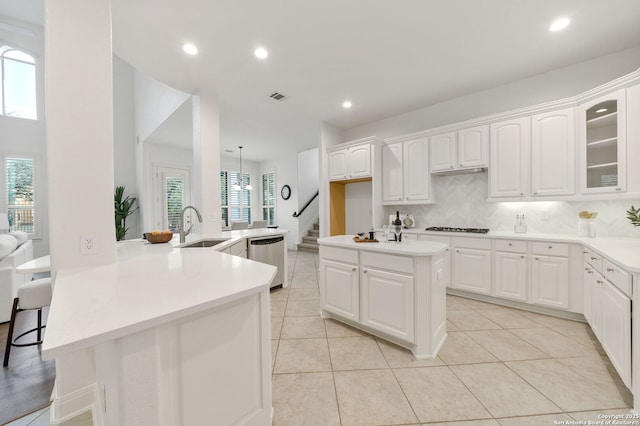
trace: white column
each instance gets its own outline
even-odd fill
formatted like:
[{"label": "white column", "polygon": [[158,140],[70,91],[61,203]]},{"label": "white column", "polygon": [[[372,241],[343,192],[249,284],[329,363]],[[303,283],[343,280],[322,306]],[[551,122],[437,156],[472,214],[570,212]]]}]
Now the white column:
[{"label": "white column", "polygon": [[193,96],[193,160],[194,174],[193,181],[194,205],[202,214],[203,222],[199,231],[204,233],[217,232],[221,230],[220,180],[219,176],[220,168],[220,144],[219,107],[217,97],[211,93],[203,93],[197,96]]},{"label": "white column", "polygon": [[[53,274],[63,269],[112,263],[116,258],[113,197],[114,189],[113,128],[112,56],[111,37],[111,0],[47,0],[45,6],[45,99],[49,197],[50,248]],[[95,254],[80,255],[81,237],[91,237],[95,245]]]}]

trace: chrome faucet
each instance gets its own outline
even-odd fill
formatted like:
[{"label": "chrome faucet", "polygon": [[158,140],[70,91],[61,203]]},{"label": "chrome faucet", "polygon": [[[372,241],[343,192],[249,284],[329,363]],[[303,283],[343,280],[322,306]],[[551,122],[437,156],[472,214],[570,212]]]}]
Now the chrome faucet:
[{"label": "chrome faucet", "polygon": [[183,209],[180,216],[180,232],[179,230],[180,236],[180,243],[184,243],[186,239],[186,237],[191,231],[194,225],[192,224],[185,232],[184,227],[184,217],[186,210],[190,209],[194,210],[197,216],[198,221],[201,223],[202,221],[202,217],[200,213],[195,207],[191,206],[187,206],[183,208]]}]

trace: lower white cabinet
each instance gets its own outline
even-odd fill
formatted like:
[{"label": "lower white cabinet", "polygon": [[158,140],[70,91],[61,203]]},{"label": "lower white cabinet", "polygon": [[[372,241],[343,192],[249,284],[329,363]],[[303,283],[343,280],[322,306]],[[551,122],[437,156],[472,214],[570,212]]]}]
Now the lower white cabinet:
[{"label": "lower white cabinet", "polygon": [[569,271],[568,267],[569,261],[567,257],[562,257],[534,255],[532,262],[532,299],[533,303],[556,308],[565,309],[569,308]]},{"label": "lower white cabinet", "polygon": [[326,311],[342,316],[353,321],[359,321],[360,317],[359,284],[359,269],[357,265],[350,264],[327,260],[321,260],[320,265],[321,303]]},{"label": "lower white cabinet", "polygon": [[454,288],[488,295],[491,294],[491,251],[486,250],[463,248],[455,248],[454,261],[455,266],[454,275]]},{"label": "lower white cabinet", "polygon": [[527,302],[527,257],[525,254],[497,252],[495,254],[495,296],[508,299]]},{"label": "lower white cabinet", "polygon": [[407,341],[412,341],[414,334],[414,280],[412,276],[390,272],[364,267],[361,276],[362,305],[360,322],[372,328]]},{"label": "lower white cabinet", "polygon": [[602,288],[600,328],[601,343],[611,362],[619,374],[624,383],[630,388],[631,382],[631,300],[614,286],[603,278],[599,284]]}]

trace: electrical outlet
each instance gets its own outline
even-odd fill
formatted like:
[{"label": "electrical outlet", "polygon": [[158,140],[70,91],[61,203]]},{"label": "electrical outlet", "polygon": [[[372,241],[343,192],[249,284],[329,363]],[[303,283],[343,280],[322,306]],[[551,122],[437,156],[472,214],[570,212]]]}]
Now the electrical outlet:
[{"label": "electrical outlet", "polygon": [[545,207],[542,211],[542,219],[543,221],[547,221],[550,220],[550,213],[549,209]]},{"label": "electrical outlet", "polygon": [[80,247],[80,253],[83,255],[90,255],[97,254],[97,246],[95,240],[93,236],[81,236]]}]

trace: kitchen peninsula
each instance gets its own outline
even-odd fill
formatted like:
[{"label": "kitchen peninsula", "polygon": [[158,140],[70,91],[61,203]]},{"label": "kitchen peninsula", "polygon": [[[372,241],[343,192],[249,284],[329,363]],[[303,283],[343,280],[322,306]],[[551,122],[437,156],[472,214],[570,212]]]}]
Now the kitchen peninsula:
[{"label": "kitchen peninsula", "polygon": [[[175,239],[167,244],[151,244],[143,240],[129,240],[117,243],[118,261],[112,264],[78,270],[62,270],[57,275],[42,354],[45,360],[55,359],[57,376],[51,408],[51,421],[58,423],[91,409],[95,425],[145,424],[168,425],[208,424],[214,418],[222,424],[269,424],[271,417],[271,363],[269,286],[276,273],[275,267],[222,252],[252,237],[286,235],[284,230],[261,229],[217,233],[213,235],[192,235],[182,246]],[[194,246],[194,242],[226,240],[214,247]]]},{"label": "kitchen peninsula", "polygon": [[446,339],[446,315],[445,254],[449,249],[447,245],[438,242],[415,241],[379,243],[355,242],[352,236],[343,235],[318,239],[320,250],[320,293],[321,315],[325,318],[333,318],[407,348],[419,359],[434,359]]}]

